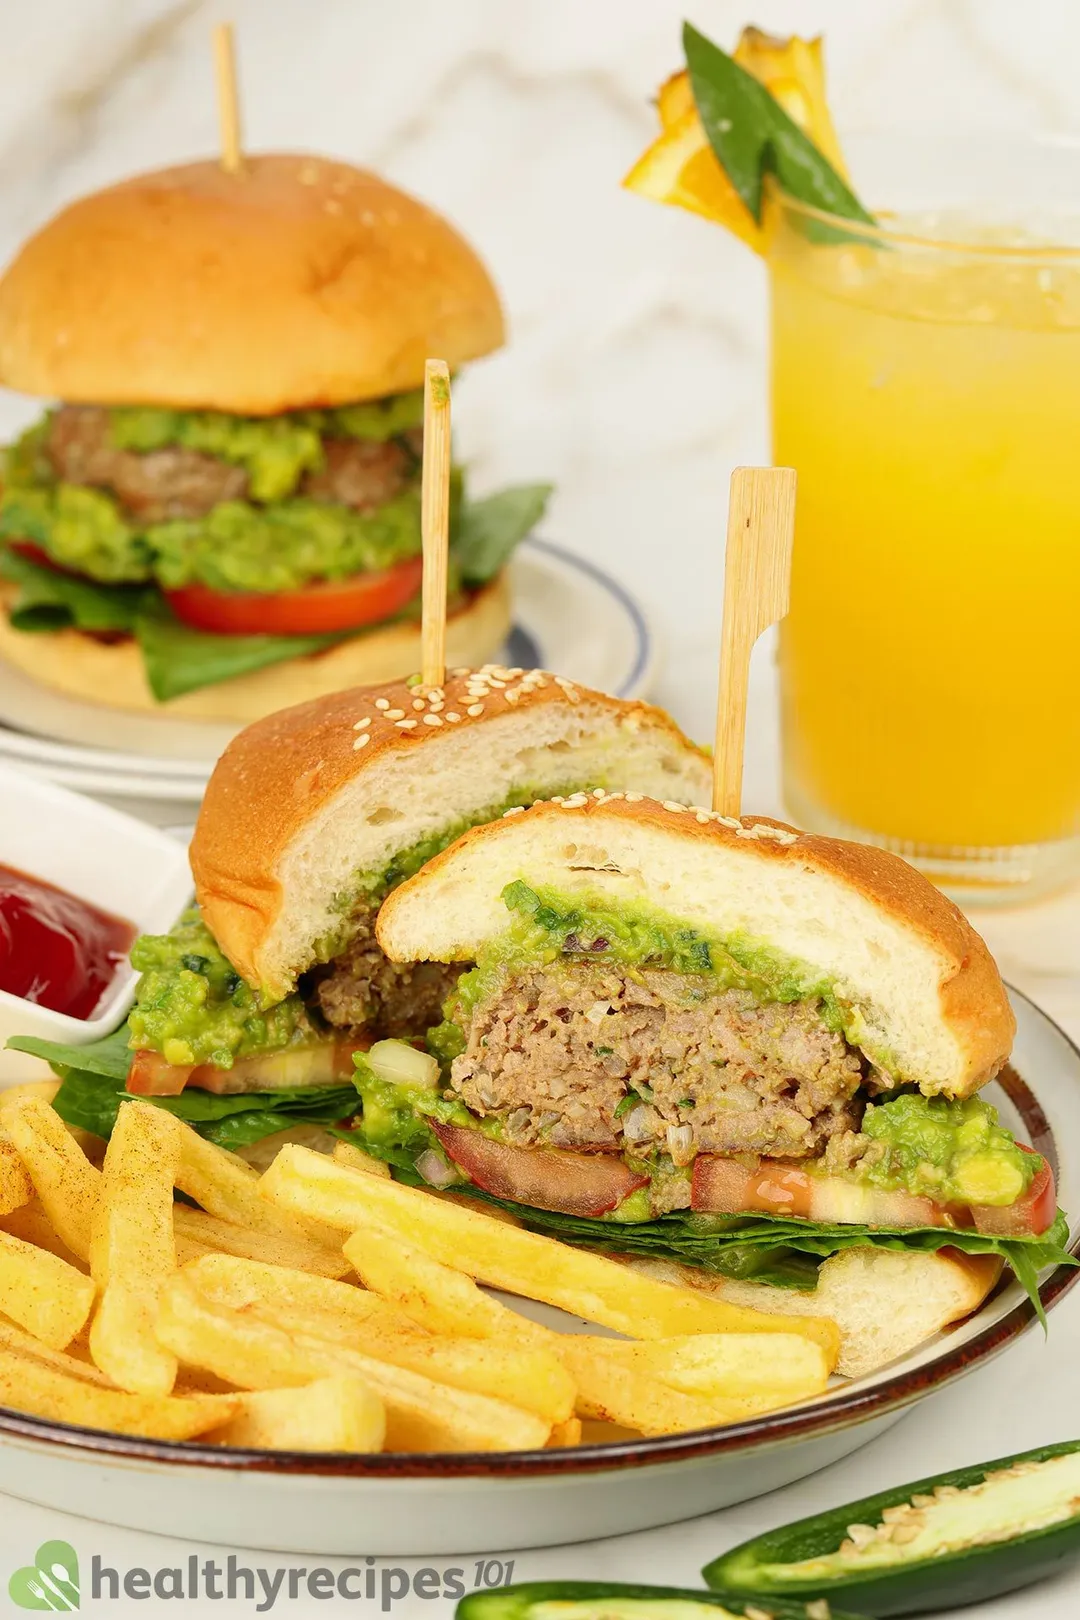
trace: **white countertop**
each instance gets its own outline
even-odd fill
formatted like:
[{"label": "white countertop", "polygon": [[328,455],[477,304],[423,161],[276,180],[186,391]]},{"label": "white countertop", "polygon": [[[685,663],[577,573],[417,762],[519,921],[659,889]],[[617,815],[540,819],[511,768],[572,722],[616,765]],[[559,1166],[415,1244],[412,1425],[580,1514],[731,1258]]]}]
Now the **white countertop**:
[{"label": "white countertop", "polygon": [[[619,192],[618,180],[654,127],[647,97],[677,62],[682,0],[453,0],[410,0],[393,8],[358,0],[236,0],[247,133],[253,147],[320,149],[375,166],[450,212],[491,260],[510,305],[513,347],[466,374],[455,394],[457,427],[479,490],[514,478],[552,477],[559,488],[547,532],[621,576],[653,613],[669,656],[656,695],[694,735],[709,736],[714,696],[725,492],[731,465],[765,457],[764,288],[760,265],[722,232]],[[0,113],[0,256],[65,199],[133,170],[207,151],[215,139],[207,29],[219,9],[197,0],[38,0],[5,18],[5,101]],[[777,31],[826,29],[840,128],[871,121],[1063,129],[1080,124],[1080,11],[1068,0],[1018,7],[1013,0],[879,0],[870,8],[839,0],[756,0],[753,20]],[[863,1452],[788,1490],[702,1520],[628,1539],[516,1556],[515,1578],[570,1577],[694,1583],[704,1561],[756,1531],[898,1481],[1080,1433],[1080,1289],[1052,1316],[1049,1340],[1035,1330],[999,1360],[918,1409]],[[976,918],[1008,977],[1080,1040],[1080,891],[1034,906]],[[45,1537],[71,1540],[87,1573],[95,1551],[108,1566],[157,1568],[223,1553],[111,1528],[0,1498],[0,1587]],[[756,659],[745,802],[761,812],[778,808],[772,672],[766,647]],[[1024,1620],[1078,1612],[1080,1574],[982,1608],[980,1616]],[[207,1616],[255,1613],[255,1604],[148,1600],[109,1604],[109,1613]],[[694,20],[728,43],[748,14],[737,0],[699,0]],[[379,1611],[375,1604],[278,1600],[274,1615]],[[408,1599],[393,1614],[443,1616],[450,1603]],[[0,430],[27,418],[33,407],[0,398]],[[258,1553],[249,1563],[301,1562]]]}]

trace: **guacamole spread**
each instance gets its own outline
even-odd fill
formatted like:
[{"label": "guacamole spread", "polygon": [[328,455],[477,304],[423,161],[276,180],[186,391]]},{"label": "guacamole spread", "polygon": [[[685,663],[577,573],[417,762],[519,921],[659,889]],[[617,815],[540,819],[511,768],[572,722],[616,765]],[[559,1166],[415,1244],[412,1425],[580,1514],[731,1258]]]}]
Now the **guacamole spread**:
[{"label": "guacamole spread", "polygon": [[1010,1133],[998,1124],[996,1110],[976,1097],[955,1101],[912,1094],[867,1107],[860,1129],[872,1145],[857,1167],[856,1178],[884,1188],[929,1196],[939,1202],[1009,1206],[1024,1194],[1042,1165],[1041,1158],[1018,1147]]},{"label": "guacamole spread", "polygon": [[536,890],[519,880],[508,885],[501,895],[512,917],[508,930],[485,948],[474,969],[458,980],[456,1004],[466,1014],[496,991],[508,970],[575,958],[614,961],[630,971],[649,965],[686,975],[708,975],[710,989],[746,988],[759,1002],[791,1002],[814,997],[822,1003],[822,1021],[833,1031],[846,1032],[852,1012],[816,968],[746,938],[707,935],[656,909],[614,907],[600,899],[574,898],[545,889]]},{"label": "guacamole spread", "polygon": [[[145,454],[174,446],[194,450],[243,467],[249,479],[247,498],[220,502],[203,517],[143,523],[106,489],[57,480],[46,452],[50,416],[35,424],[6,452],[0,501],[0,537],[33,542],[64,568],[106,584],[158,583],[168,590],[199,583],[220,591],[282,592],[319,580],[337,580],[387,567],[421,553],[419,467],[401,493],[370,511],[298,494],[301,478],[325,465],[324,439],[359,438],[385,442],[422,422],[423,395],[418,391],[381,400],[260,418],[210,411],[179,411],[146,407],[118,407],[108,411],[109,433],[115,448]],[[455,474],[454,513],[460,501],[460,474]]]},{"label": "guacamole spread", "polygon": [[318,1034],[299,995],[292,995],[271,1007],[263,1007],[256,992],[237,974],[201,918],[197,906],[185,912],[167,935],[141,936],[131,949],[132,964],[141,974],[129,1020],[131,1048],[158,1051],[169,1064],[181,1066],[209,1063],[228,1070],[235,1060],[308,1042]]},{"label": "guacamole spread", "polygon": [[215,411],[184,411],[142,406],[112,408],[109,413],[110,437],[116,448],[146,453],[170,447],[191,449],[243,467],[249,477],[251,498],[262,503],[280,500],[293,491],[306,471],[318,471],[324,464],[323,439],[357,438],[385,442],[423,424],[423,390],[416,390],[400,395],[322,410],[304,410],[263,417],[250,417]]}]

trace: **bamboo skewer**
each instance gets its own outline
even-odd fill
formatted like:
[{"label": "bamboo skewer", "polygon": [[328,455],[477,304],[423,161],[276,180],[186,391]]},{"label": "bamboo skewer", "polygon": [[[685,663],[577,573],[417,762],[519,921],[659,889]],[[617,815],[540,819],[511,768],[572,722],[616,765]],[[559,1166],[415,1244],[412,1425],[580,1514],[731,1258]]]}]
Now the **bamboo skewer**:
[{"label": "bamboo skewer", "polygon": [[792,468],[736,468],[731,477],[726,552],[720,671],[713,771],[713,809],[731,817],[740,813],[750,661],[752,648],[764,630],[784,617],[789,607],[791,558],[794,533],[796,473]]},{"label": "bamboo skewer", "polygon": [[226,173],[236,175],[243,170],[240,111],[237,81],[234,32],[232,23],[220,23],[212,30],[221,140],[221,165]]},{"label": "bamboo skewer", "polygon": [[449,371],[446,361],[430,359],[425,364],[421,525],[423,551],[421,684],[426,688],[443,686],[445,676],[445,657],[451,462],[451,403]]}]

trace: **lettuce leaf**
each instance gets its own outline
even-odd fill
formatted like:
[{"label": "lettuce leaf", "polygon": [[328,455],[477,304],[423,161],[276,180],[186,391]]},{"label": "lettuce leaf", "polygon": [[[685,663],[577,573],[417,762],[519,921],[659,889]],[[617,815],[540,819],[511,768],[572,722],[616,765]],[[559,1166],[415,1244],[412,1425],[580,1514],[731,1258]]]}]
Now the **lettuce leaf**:
[{"label": "lettuce leaf", "polygon": [[[186,1090],[176,1097],[143,1098],[180,1118],[209,1140],[234,1151],[279,1131],[310,1122],[330,1128],[351,1117],[360,1105],[354,1085],[282,1089],[271,1092],[221,1096],[196,1089]],[[78,1048],[29,1037],[15,1037],[7,1045],[46,1059],[63,1082],[52,1104],[66,1122],[108,1139],[121,1103],[128,1095],[125,1082],[131,1057],[126,1024],[105,1039]]]},{"label": "lettuce leaf", "polygon": [[[1078,1263],[1068,1251],[1069,1227],[1061,1210],[1047,1232],[1033,1238],[1000,1238],[948,1228],[892,1228],[816,1223],[803,1219],[758,1215],[714,1215],[682,1210],[641,1222],[586,1218],[537,1209],[493,1197],[464,1180],[454,1190],[510,1212],[527,1227],[600,1252],[664,1257],[741,1280],[752,1280],[793,1289],[814,1290],[820,1264],[831,1255],[850,1248],[870,1246],[898,1251],[934,1252],[947,1247],[971,1254],[997,1254],[1008,1264],[1028,1294],[1044,1328],[1045,1316],[1039,1294],[1039,1276],[1048,1266]],[[395,1123],[390,1116],[380,1117],[380,1131],[361,1131],[365,1150],[390,1164],[394,1177],[414,1185],[423,1185],[413,1166],[422,1148],[437,1144],[418,1114]]]},{"label": "lettuce leaf", "polygon": [[[151,693],[161,702],[298,657],[313,655],[346,640],[347,636],[216,635],[180,623],[156,587],[104,584],[50,569],[0,546],[0,574],[20,587],[9,617],[14,628],[26,632],[52,632],[66,628],[133,635],[139,644]],[[474,589],[493,579],[544,512],[551,485],[528,485],[508,489],[460,507],[451,556],[463,584]]]},{"label": "lettuce leaf", "polygon": [[515,548],[532,530],[544,515],[553,486],[545,483],[510,487],[482,499],[463,502],[452,546],[464,585],[476,587],[493,579],[507,563]]}]

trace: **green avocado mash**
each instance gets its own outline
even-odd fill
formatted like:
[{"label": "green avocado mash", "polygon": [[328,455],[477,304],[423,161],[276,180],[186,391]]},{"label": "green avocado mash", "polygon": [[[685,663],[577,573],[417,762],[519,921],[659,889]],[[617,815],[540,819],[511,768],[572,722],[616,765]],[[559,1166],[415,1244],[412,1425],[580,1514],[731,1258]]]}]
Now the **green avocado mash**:
[{"label": "green avocado mash", "polygon": [[184,913],[167,935],[141,936],[132,947],[131,962],[141,975],[129,1020],[131,1048],[159,1051],[168,1063],[180,1066],[207,1063],[228,1070],[237,1059],[304,1043],[318,1034],[299,995],[291,995],[272,1007],[263,1007],[255,991],[239,976],[220,949],[195,906]]},{"label": "green avocado mash", "polygon": [[314,579],[343,579],[360,572],[384,569],[405,558],[421,554],[420,491],[414,486],[367,515],[346,506],[297,497],[264,508],[240,501],[220,503],[204,519],[175,520],[150,527],[146,537],[154,557],[154,572],[165,589],[177,589],[197,581],[219,591],[279,592],[294,589]]},{"label": "green avocado mash", "polygon": [[[399,495],[366,513],[336,502],[314,500],[295,494],[303,474],[324,465],[323,436],[389,439],[422,421],[423,396],[418,392],[358,404],[254,419],[211,411],[186,412],[146,407],[122,407],[109,410],[110,434],[117,447],[144,454],[176,444],[242,466],[249,476],[249,498],[216,504],[205,517],[140,524],[108,490],[57,481],[45,450],[50,418],[48,414],[6,450],[0,505],[0,538],[34,541],[57,564],[108,585],[158,582],[168,590],[199,583],[221,591],[281,592],[318,580],[339,580],[360,572],[380,570],[421,553],[419,474]],[[460,514],[461,477],[455,469],[453,522]]]},{"label": "green avocado mash", "polygon": [[6,483],[0,498],[0,537],[32,541],[45,550],[53,561],[75,572],[110,584],[143,583],[152,577],[153,559],[149,538],[125,521],[119,505],[111,496],[98,489],[64,483],[31,488]]},{"label": "green avocado mash", "polygon": [[760,1002],[791,1002],[813,997],[822,1001],[822,1019],[830,1029],[846,1032],[853,1012],[815,968],[745,938],[709,936],[660,911],[644,908],[614,908],[600,900],[574,898],[548,890],[534,890],[519,879],[505,887],[502,897],[513,918],[506,933],[486,946],[474,969],[457,981],[455,1004],[465,1016],[497,989],[508,968],[551,962],[561,957],[614,961],[631,970],[650,965],[689,975],[709,975],[711,988],[745,988]]},{"label": "green avocado mash", "polygon": [[260,502],[280,501],[294,490],[305,472],[323,467],[323,438],[354,438],[385,442],[423,423],[423,390],[415,390],[404,394],[327,409],[288,412],[266,417],[250,417],[215,411],[184,411],[145,406],[112,408],[109,412],[110,437],[117,448],[146,453],[172,446],[194,450],[243,467],[249,478],[251,499]]},{"label": "green avocado mash", "polygon": [[996,1110],[976,1097],[958,1101],[904,1094],[866,1109],[861,1129],[873,1144],[857,1168],[857,1179],[885,1188],[905,1190],[944,1202],[1009,1206],[1024,1194],[1043,1163],[1037,1155],[1022,1151],[1005,1128],[998,1124]]}]

